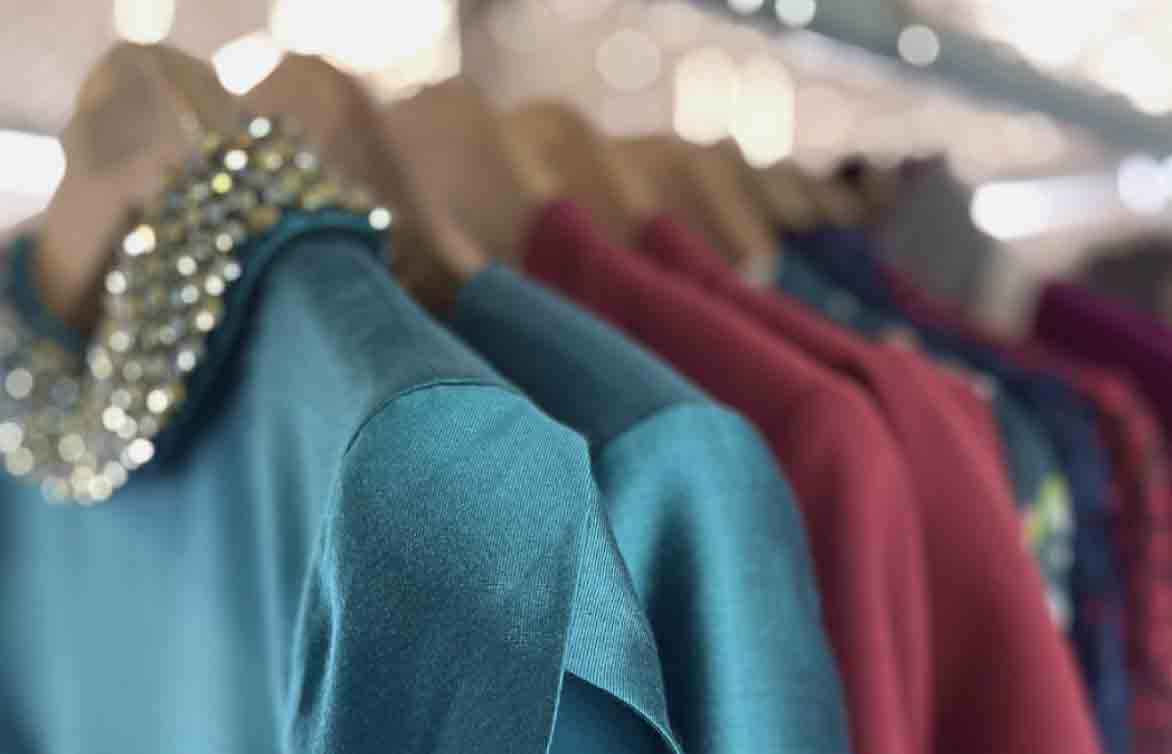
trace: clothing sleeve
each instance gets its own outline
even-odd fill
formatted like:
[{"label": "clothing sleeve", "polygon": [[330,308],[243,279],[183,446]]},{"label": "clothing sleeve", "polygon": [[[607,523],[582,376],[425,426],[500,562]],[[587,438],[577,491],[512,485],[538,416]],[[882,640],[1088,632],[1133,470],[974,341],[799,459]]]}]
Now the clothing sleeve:
[{"label": "clothing sleeve", "polygon": [[558,711],[557,721],[549,754],[659,754],[663,752],[662,744],[649,727],[629,709],[610,695],[571,674],[566,674]]},{"label": "clothing sleeve", "polygon": [[649,418],[609,444],[596,457],[596,476],[608,499],[610,521],[657,636],[674,728],[689,753],[734,754],[748,750],[807,754],[844,754],[850,750],[841,683],[827,637],[805,529],[793,495],[759,433],[744,418],[711,403],[678,406]]},{"label": "clothing sleeve", "polygon": [[564,666],[586,514],[597,501],[586,447],[580,438],[540,414],[521,396],[494,386],[439,384],[394,398],[363,425],[344,456],[314,565],[307,579],[295,640],[287,712],[287,752],[462,754],[469,752],[544,752],[549,743]]},{"label": "clothing sleeve", "polygon": [[786,449],[786,470],[801,498],[816,566],[825,622],[843,676],[854,746],[858,752],[930,751],[928,710],[932,709],[932,655],[931,606],[927,585],[922,523],[914,505],[914,492],[905,460],[873,407],[859,395],[824,393],[796,403],[787,422],[777,424],[768,435],[773,446]]}]

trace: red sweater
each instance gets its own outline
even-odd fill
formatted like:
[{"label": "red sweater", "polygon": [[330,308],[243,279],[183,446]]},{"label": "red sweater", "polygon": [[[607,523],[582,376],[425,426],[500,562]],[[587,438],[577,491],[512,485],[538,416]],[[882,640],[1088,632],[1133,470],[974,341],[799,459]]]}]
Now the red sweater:
[{"label": "red sweater", "polygon": [[[913,718],[927,725],[921,750],[962,754],[1090,754],[1099,751],[1086,697],[1070,650],[1048,615],[1042,579],[1027,549],[1001,460],[989,452],[986,423],[978,436],[972,432],[973,408],[957,405],[961,395],[928,364],[916,356],[866,344],[822,318],[774,293],[756,290],[739,278],[697,235],[664,216],[647,225],[640,244],[648,255],[749,315],[780,342],[784,340],[866,388],[882,410],[908,463],[924,529],[934,645],[929,648],[934,686]],[[858,752],[878,754],[891,751],[870,738],[858,739]]]},{"label": "red sweater", "polygon": [[867,743],[859,752],[899,754],[918,750],[917,711],[930,687],[929,664],[932,643],[928,623],[922,533],[905,463],[875,407],[862,392],[773,336],[749,318],[634,254],[609,246],[583,213],[569,203],[554,203],[540,215],[524,263],[529,273],[622,329],[660,355],[718,399],[743,413],[765,436],[794,487],[806,523],[827,629],[843,677],[854,735]]}]

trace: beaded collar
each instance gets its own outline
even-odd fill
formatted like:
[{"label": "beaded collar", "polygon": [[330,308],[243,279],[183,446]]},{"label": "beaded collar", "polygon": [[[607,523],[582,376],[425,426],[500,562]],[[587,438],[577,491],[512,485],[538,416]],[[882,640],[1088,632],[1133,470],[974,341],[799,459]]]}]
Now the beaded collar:
[{"label": "beaded collar", "polygon": [[189,379],[205,360],[208,340],[224,319],[224,296],[241,276],[248,249],[275,228],[287,211],[317,213],[339,210],[362,215],[370,227],[381,232],[391,224],[391,212],[374,204],[366,190],[348,187],[321,165],[316,152],[304,143],[296,127],[279,118],[250,116],[235,133],[206,135],[200,150],[147,206],[132,213],[105,276],[103,306],[92,342],[76,350],[34,328],[25,317],[7,265],[0,272],[0,451],[7,473],[39,482],[47,500],[91,504],[106,500],[155,455],[155,437],[170,424],[184,403]]}]

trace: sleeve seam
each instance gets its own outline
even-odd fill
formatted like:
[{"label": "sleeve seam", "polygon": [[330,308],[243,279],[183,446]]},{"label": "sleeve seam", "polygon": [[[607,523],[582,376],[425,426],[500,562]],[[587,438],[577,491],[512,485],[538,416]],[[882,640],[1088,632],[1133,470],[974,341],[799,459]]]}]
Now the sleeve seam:
[{"label": "sleeve seam", "polygon": [[398,391],[377,401],[357,425],[346,442],[341,457],[343,462],[367,427],[397,401],[420,392],[447,387],[482,387],[524,399],[525,395],[513,387],[483,378],[452,378],[434,380]]}]

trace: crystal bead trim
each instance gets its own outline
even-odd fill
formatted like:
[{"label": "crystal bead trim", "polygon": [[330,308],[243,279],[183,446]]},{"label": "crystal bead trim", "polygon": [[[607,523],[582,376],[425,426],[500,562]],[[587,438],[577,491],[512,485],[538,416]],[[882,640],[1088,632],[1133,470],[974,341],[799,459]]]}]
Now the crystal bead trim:
[{"label": "crystal bead trim", "polygon": [[202,365],[210,338],[226,313],[223,298],[243,273],[241,251],[275,227],[286,210],[318,211],[339,210],[362,214],[373,229],[381,231],[391,226],[391,211],[375,205],[367,191],[346,185],[323,166],[314,149],[304,143],[296,126],[281,117],[249,116],[233,134],[207,133],[198,152],[146,206],[135,211],[112,252],[111,265],[103,280],[103,305],[94,336],[84,354],[76,353],[31,328],[13,299],[11,279],[0,279],[6,295],[0,299],[0,451],[6,473],[38,482],[47,500],[88,505],[108,500],[141,467],[155,455],[154,437],[168,426],[184,402],[188,377]]}]

